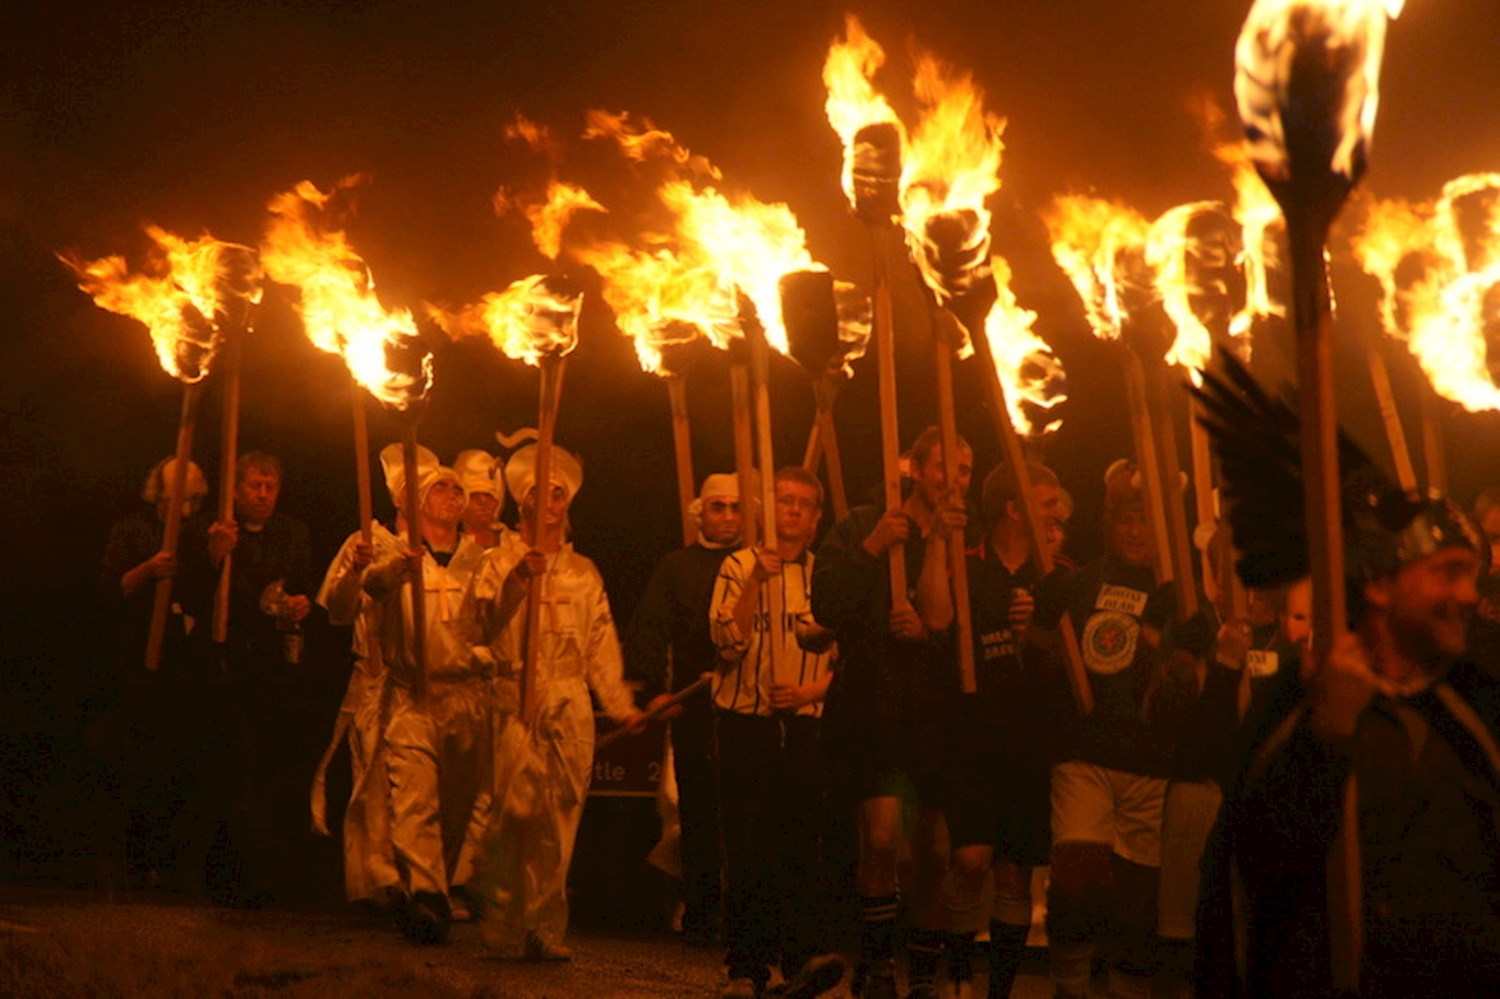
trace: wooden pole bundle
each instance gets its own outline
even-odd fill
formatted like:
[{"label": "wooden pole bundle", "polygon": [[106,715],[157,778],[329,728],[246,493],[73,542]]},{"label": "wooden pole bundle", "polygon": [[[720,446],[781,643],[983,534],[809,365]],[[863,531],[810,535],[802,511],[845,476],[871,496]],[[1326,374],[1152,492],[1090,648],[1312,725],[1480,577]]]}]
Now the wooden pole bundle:
[{"label": "wooden pole bundle", "polygon": [[696,540],[697,533],[689,510],[695,498],[695,483],[685,376],[670,373],[666,378],[672,420],[675,461],[683,544],[690,545]]},{"label": "wooden pole bundle", "polygon": [[425,703],[427,679],[425,581],[425,548],[420,523],[421,516],[419,492],[416,428],[418,415],[413,411],[406,414],[402,428],[402,445],[404,480],[404,503],[407,528],[407,546],[410,551],[420,554],[417,570],[408,580],[412,605],[410,647],[412,654],[412,698],[420,705]]},{"label": "wooden pole bundle", "polygon": [[759,538],[757,515],[758,501],[755,497],[754,454],[752,424],[752,400],[748,354],[745,347],[738,341],[731,345],[730,358],[731,406],[735,465],[740,491],[741,523],[741,543],[747,547],[755,547]]},{"label": "wooden pole bundle", "polygon": [[[900,451],[896,373],[894,350],[893,307],[888,243],[892,229],[888,226],[872,232],[875,248],[875,274],[873,304],[874,339],[877,356],[884,502],[887,512],[901,509],[903,503],[901,492]],[[892,606],[895,610],[909,605],[904,543],[891,546],[888,556]]]},{"label": "wooden pole bundle", "polygon": [[1154,427],[1143,364],[1133,350],[1126,349],[1121,352],[1138,472],[1140,476],[1151,542],[1153,564],[1158,585],[1173,580],[1173,560],[1162,494],[1162,481],[1157,449],[1157,438]]},{"label": "wooden pole bundle", "polygon": [[[901,133],[893,123],[883,122],[863,127],[854,137],[851,168],[855,213],[867,226],[873,250],[873,283],[872,306],[873,338],[877,357],[884,499],[887,513],[902,507],[900,463],[900,449],[891,278],[890,242],[899,233],[893,222],[900,213],[899,196],[902,147]],[[904,545],[896,544],[888,552],[892,607],[898,609],[909,605]]]},{"label": "wooden pole bundle", "polygon": [[[218,519],[221,523],[233,520],[234,510],[241,385],[242,336],[232,335],[225,347],[224,367],[225,387],[223,401],[220,459],[220,488],[218,500]],[[227,641],[233,552],[226,554],[221,566],[215,594],[212,624],[212,641],[221,645]]]},{"label": "wooden pole bundle", "polygon": [[[531,523],[532,544],[539,549],[544,542],[545,512],[550,499],[553,450],[557,417],[566,355],[549,352],[540,358],[541,387],[539,401],[538,437]],[[534,720],[537,704],[536,687],[541,635],[540,612],[544,597],[545,579],[535,578],[529,581],[524,652],[520,696],[520,711],[523,722],[530,727]]]},{"label": "wooden pole bundle", "polygon": [[[752,315],[743,321],[750,351],[756,440],[760,473],[760,493],[763,517],[762,529],[763,533],[762,546],[768,551],[775,552],[779,546],[776,516],[774,447],[769,399],[769,349],[763,325]],[[785,621],[782,579],[768,579],[763,584],[768,614],[767,627],[763,642],[773,674],[780,659],[785,630]]]},{"label": "wooden pole bundle", "polygon": [[826,460],[830,495],[836,517],[842,518],[848,510],[833,409],[844,374],[843,365],[847,347],[840,338],[840,323],[832,274],[824,270],[809,270],[787,273],[777,283],[790,355],[809,376],[814,393],[815,417],[803,458],[803,467],[815,474]]},{"label": "wooden pole bundle", "polygon": [[[945,470],[946,502],[963,504],[964,497],[959,490],[960,445],[957,429],[952,370],[954,348],[952,336],[944,331],[945,326],[958,335],[957,324],[942,322],[949,315],[934,310],[932,326],[940,429]],[[973,643],[973,631],[964,536],[962,532],[947,540],[957,631],[959,684],[962,693],[978,692]]]},{"label": "wooden pole bundle", "polygon": [[1198,610],[1197,588],[1192,567],[1191,541],[1187,527],[1185,501],[1175,427],[1164,370],[1160,365],[1155,365],[1147,378],[1149,401],[1154,411],[1152,422],[1156,435],[1158,465],[1160,474],[1162,510],[1168,533],[1168,543],[1178,620],[1187,620]]},{"label": "wooden pole bundle", "polygon": [[[364,544],[373,545],[373,507],[371,469],[369,450],[367,418],[364,405],[364,391],[358,384],[351,381],[351,396],[357,479],[357,493],[361,539]],[[373,672],[378,675],[383,665],[383,654],[378,636],[370,627],[365,644],[366,659]],[[363,613],[368,616],[373,615],[374,609],[371,605]]]},{"label": "wooden pole bundle", "polygon": [[[1048,526],[1037,503],[1026,455],[1021,438],[1011,420],[1005,392],[981,326],[976,330],[970,330],[976,341],[976,353],[983,356],[984,381],[990,398],[990,411],[1005,460],[1015,472],[1015,480],[1033,550],[1042,578],[1049,575],[1055,570],[1048,539]],[[1066,674],[1075,705],[1082,714],[1090,714],[1094,705],[1091,686],[1073,625],[1069,615],[1065,613],[1059,624]]]},{"label": "wooden pole bundle", "polygon": [[[164,526],[162,553],[176,558],[182,522],[182,508],[187,489],[187,476],[202,386],[201,382],[184,385],[172,476],[169,487],[169,503]],[[173,580],[170,575],[158,579],[154,595],[144,664],[149,671],[158,670],[165,636],[165,626],[170,607]]]}]

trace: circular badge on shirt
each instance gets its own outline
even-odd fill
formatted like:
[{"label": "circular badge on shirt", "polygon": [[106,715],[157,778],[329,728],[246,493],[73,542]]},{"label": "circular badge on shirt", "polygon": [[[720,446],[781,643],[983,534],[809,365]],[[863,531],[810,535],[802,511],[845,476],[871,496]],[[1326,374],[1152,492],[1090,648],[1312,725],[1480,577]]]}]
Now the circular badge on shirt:
[{"label": "circular badge on shirt", "polygon": [[1133,659],[1139,632],[1139,623],[1134,617],[1115,611],[1098,611],[1088,621],[1082,637],[1082,653],[1087,668],[1092,672],[1104,675],[1114,675],[1129,666]]}]

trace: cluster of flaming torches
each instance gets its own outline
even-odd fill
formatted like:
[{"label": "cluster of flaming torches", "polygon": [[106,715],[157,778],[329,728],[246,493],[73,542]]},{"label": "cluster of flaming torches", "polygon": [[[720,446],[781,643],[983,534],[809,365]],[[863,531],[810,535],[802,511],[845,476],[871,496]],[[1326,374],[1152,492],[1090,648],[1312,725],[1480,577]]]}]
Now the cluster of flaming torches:
[{"label": "cluster of flaming torches", "polygon": [[[824,62],[828,118],[844,145],[843,187],[871,242],[872,282],[865,296],[815,262],[789,208],[720,192],[721,172],[662,129],[624,114],[590,112],[583,139],[613,142],[624,157],[662,177],[651,193],[671,224],[605,237],[580,217],[614,218],[594,195],[554,175],[543,195],[497,197],[497,210],[523,213],[544,256],[594,270],[620,330],[633,340],[643,369],[663,377],[669,393],[684,543],[696,537],[688,511],[695,489],[685,381],[703,352],[728,351],[735,459],[746,509],[746,542],[774,544],[773,440],[769,384],[773,353],[793,359],[810,375],[817,410],[802,461],[826,471],[836,516],[848,510],[833,410],[840,386],[872,339],[877,362],[885,504],[901,505],[892,285],[903,262],[912,266],[928,298],[943,456],[954,488],[958,453],[952,363],[979,355],[990,417],[1026,504],[1025,519],[1044,571],[1050,569],[1048,526],[1034,503],[1026,469],[1027,446],[1054,428],[1062,370],[1010,289],[1010,266],[991,251],[988,200],[1000,187],[1003,120],[988,110],[972,79],[924,53],[916,58],[917,123],[909,129],[875,85],[885,54],[852,16]],[[1285,313],[1272,289],[1285,268],[1298,356],[1317,650],[1324,653],[1344,620],[1326,245],[1332,224],[1365,167],[1387,19],[1399,14],[1400,0],[1257,0],[1237,45],[1236,96],[1249,141],[1219,142],[1214,154],[1231,169],[1236,201],[1185,203],[1150,221],[1127,206],[1095,197],[1059,196],[1045,213],[1055,259],[1071,279],[1095,336],[1118,345],[1159,580],[1173,582],[1181,616],[1193,614],[1198,600],[1172,413],[1171,371],[1193,380],[1218,346],[1248,356],[1253,329]],[[135,316],[150,325],[164,367],[186,385],[172,497],[181,496],[200,384],[219,351],[226,371],[221,517],[230,517],[239,349],[264,281],[296,287],[308,336],[322,349],[343,357],[356,384],[399,417],[406,456],[407,509],[414,509],[416,426],[433,372],[414,313],[380,304],[368,268],[331,220],[333,201],[347,192],[302,184],[270,201],[271,222],[260,249],[151,231],[162,257],[157,277],[131,275],[122,260],[67,258],[101,307]],[[1486,366],[1485,333],[1500,282],[1500,173],[1459,178],[1433,204],[1371,203],[1354,255],[1383,285],[1382,321],[1388,333],[1407,342],[1429,377],[1434,398],[1423,401],[1428,487],[1444,485],[1435,396],[1475,409],[1500,409],[1500,391]],[[534,274],[461,309],[427,306],[426,315],[453,336],[487,335],[504,353],[540,371],[538,483],[547,483],[565,360],[577,344],[582,293],[567,278]],[[1243,605],[1232,571],[1232,543],[1216,510],[1211,453],[1201,429],[1190,419],[1193,498],[1198,525],[1217,525],[1218,573],[1202,573],[1223,614]],[[961,687],[975,687],[963,547],[954,544],[951,568],[958,615]],[[1371,365],[1400,481],[1418,485],[1377,349]],[[353,407],[362,523],[367,538],[372,517],[365,409],[358,389]],[[1091,709],[1089,684],[1071,627],[1064,624],[1068,676],[1080,710]],[[543,128],[519,118],[508,134],[556,157],[559,145]],[[156,663],[172,581],[160,580],[148,666]],[[906,600],[905,557],[898,547],[889,557],[893,602]],[[171,503],[163,549],[176,553],[181,503]],[[421,592],[413,592],[415,661],[422,662]],[[767,587],[772,628],[782,628],[778,587]],[[538,602],[528,610],[528,663],[534,655]],[[220,593],[213,633],[222,640],[226,602]],[[413,516],[409,545],[421,548]]]}]

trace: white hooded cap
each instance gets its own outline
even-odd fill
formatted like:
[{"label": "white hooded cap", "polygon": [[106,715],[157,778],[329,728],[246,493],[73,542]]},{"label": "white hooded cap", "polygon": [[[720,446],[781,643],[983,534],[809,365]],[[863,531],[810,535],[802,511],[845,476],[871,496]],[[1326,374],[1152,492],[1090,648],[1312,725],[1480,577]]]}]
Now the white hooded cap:
[{"label": "white hooded cap", "polygon": [[[512,455],[505,465],[504,478],[506,486],[519,505],[535,486],[537,451],[536,445],[527,445]],[[583,482],[583,470],[581,462],[577,456],[560,446],[554,445],[551,454],[552,463],[551,476],[554,483],[562,485],[566,492],[569,505],[576,496]]]},{"label": "white hooded cap", "polygon": [[467,494],[486,493],[492,495],[503,505],[505,497],[505,490],[501,474],[502,462],[492,454],[480,449],[465,449],[454,458],[453,468]]},{"label": "white hooded cap", "polygon": [[689,506],[689,514],[695,521],[700,520],[705,503],[711,498],[740,499],[739,477],[733,473],[714,473],[704,479],[698,496]]},{"label": "white hooded cap", "polygon": [[[418,484],[418,504],[423,504],[430,489],[439,481],[452,480],[464,490],[464,485],[454,470],[440,465],[437,456],[427,448],[418,445],[416,449]],[[379,454],[387,487],[396,508],[404,513],[405,489],[405,474],[402,444],[392,443],[383,448]]]}]

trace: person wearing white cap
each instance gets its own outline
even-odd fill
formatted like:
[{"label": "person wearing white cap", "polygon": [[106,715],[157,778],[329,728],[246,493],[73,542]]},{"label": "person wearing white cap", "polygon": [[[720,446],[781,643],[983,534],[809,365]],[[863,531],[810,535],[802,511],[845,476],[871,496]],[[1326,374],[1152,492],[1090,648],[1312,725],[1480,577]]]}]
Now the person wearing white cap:
[{"label": "person wearing white cap", "polygon": [[[689,511],[699,526],[696,542],[669,553],[657,563],[626,632],[625,652],[630,671],[642,681],[642,694],[653,703],[689,685],[718,664],[718,652],[710,632],[709,613],[714,586],[722,564],[738,545],[742,520],[738,476],[718,472],[707,477]],[[711,696],[707,689],[681,706],[679,715],[672,720],[670,735],[679,800],[684,938],[694,942],[712,940],[720,897],[721,867],[717,779],[714,767],[714,721]]]},{"label": "person wearing white cap", "polygon": [[[591,688],[611,718],[634,727],[641,718],[623,678],[623,661],[602,579],[593,561],[577,553],[566,539],[567,510],[583,481],[582,467],[577,458],[559,446],[552,451],[552,481],[543,496],[539,536],[533,535],[537,448],[529,446],[516,453],[505,466],[506,486],[521,504],[521,532],[507,533],[500,545],[484,554],[463,605],[476,660],[492,665],[502,680],[502,704],[517,705],[525,642],[525,604],[530,586],[542,586],[539,649],[535,676],[536,708],[530,727],[508,731],[500,741],[516,743],[529,765],[497,772],[494,811],[469,885],[486,902],[483,926],[485,941],[503,956],[542,961],[567,961],[571,955],[562,943],[568,923],[567,874],[593,764],[594,716],[589,694]],[[503,724],[525,725],[514,713]]]},{"label": "person wearing white cap", "polygon": [[312,791],[313,828],[324,836],[331,835],[326,824],[326,771],[339,744],[347,736],[351,767],[351,791],[342,829],[347,898],[352,902],[371,903],[381,910],[395,904],[403,893],[390,834],[391,798],[382,734],[389,714],[388,670],[373,640],[377,630],[374,620],[377,605],[361,586],[364,570],[378,558],[389,559],[404,550],[402,541],[377,520],[370,524],[371,542],[364,543],[362,530],[351,533],[331,562],[316,598],[334,626],[353,627],[352,669],[331,739],[315,774]]},{"label": "person wearing white cap", "polygon": [[461,530],[486,550],[495,546],[507,528],[500,521],[500,512],[504,505],[505,491],[501,476],[502,462],[493,455],[481,449],[465,449],[455,457],[453,467],[467,494],[468,502],[462,515]]},{"label": "person wearing white cap", "polygon": [[[402,932],[418,942],[442,942],[452,918],[449,887],[464,880],[458,861],[490,774],[492,704],[484,670],[477,668],[463,639],[460,614],[463,594],[484,550],[457,530],[466,497],[457,475],[423,447],[418,449],[418,519],[423,551],[399,550],[374,561],[363,571],[363,589],[376,603],[380,654],[390,674],[391,716],[384,733],[391,802],[391,840],[409,901],[400,915]],[[425,663],[414,662],[409,636],[412,620],[408,579],[420,572],[425,614]],[[380,453],[387,484],[399,513],[398,525],[413,514],[404,509],[405,479],[400,446],[390,445]],[[420,705],[413,695],[413,681],[421,672],[427,693]]]}]

